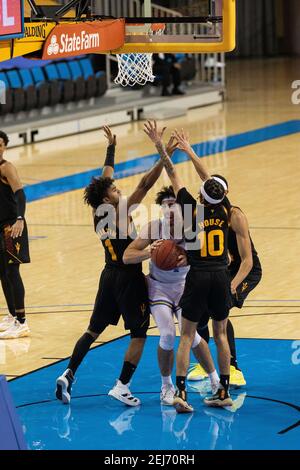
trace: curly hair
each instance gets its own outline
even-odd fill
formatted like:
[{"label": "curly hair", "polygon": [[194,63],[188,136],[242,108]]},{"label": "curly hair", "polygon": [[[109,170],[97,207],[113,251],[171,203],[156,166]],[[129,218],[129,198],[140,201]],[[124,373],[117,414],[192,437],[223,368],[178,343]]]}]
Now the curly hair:
[{"label": "curly hair", "polygon": [[157,193],[155,201],[156,204],[161,205],[163,200],[167,198],[176,198],[173,187],[171,186],[165,186]]},{"label": "curly hair", "polygon": [[97,209],[98,206],[103,203],[103,199],[107,196],[107,192],[110,187],[114,181],[112,178],[106,177],[93,177],[89,185],[85,188],[83,198],[85,203],[92,207],[93,209]]},{"label": "curly hair", "polygon": [[9,142],[9,139],[6,133],[5,132],[0,130],[0,139],[3,139],[5,146],[7,146]]}]

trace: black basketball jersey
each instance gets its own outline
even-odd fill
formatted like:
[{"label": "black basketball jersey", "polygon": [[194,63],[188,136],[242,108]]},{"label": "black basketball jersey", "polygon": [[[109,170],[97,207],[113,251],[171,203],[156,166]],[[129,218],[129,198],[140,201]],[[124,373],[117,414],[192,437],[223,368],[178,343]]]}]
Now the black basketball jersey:
[{"label": "black basketball jersey", "polygon": [[227,268],[228,264],[227,249],[228,227],[228,213],[226,209],[222,204],[205,206],[198,204],[188,191],[183,187],[178,193],[177,198],[177,202],[181,207],[183,212],[186,247],[189,264],[193,267],[205,271],[219,271]]},{"label": "black basketball jersey", "polygon": [[[229,269],[232,275],[235,275],[238,271],[240,267],[241,262],[241,258],[239,253],[236,234],[229,224],[228,239],[228,248],[230,255],[231,261],[229,267]],[[252,270],[262,270],[258,255],[251,237],[249,232],[253,262]],[[231,206],[231,210],[235,208],[241,210],[240,208],[235,206]]]},{"label": "black basketball jersey", "polygon": [[105,263],[106,267],[114,267],[126,269],[133,271],[142,271],[142,263],[125,265],[123,262],[123,255],[126,249],[136,236],[136,230],[131,218],[127,233],[122,233],[116,223],[105,224],[104,220],[104,216],[98,217],[95,213],[94,218],[94,227],[96,232],[100,238],[105,251]]},{"label": "black basketball jersey", "polygon": [[17,218],[17,205],[14,193],[9,184],[6,184],[6,179],[1,174],[1,165],[7,161],[3,160],[0,163],[0,226],[6,222],[11,221]]}]

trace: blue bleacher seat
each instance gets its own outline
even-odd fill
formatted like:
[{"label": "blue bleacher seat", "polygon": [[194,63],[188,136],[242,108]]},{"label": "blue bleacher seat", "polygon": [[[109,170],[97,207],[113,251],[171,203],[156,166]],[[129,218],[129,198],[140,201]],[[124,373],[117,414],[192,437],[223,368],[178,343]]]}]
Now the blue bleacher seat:
[{"label": "blue bleacher seat", "polygon": [[96,96],[97,92],[97,79],[94,75],[86,79],[84,77],[83,72],[79,64],[79,60],[74,60],[72,61],[68,61],[67,65],[68,65],[72,78],[75,81],[83,82],[84,84],[84,97],[86,98],[90,98]]},{"label": "blue bleacher seat", "polygon": [[7,78],[5,73],[4,72],[0,72],[0,81],[4,83],[5,85],[5,90],[3,90],[3,86],[1,84],[1,98],[3,99],[5,95],[5,103],[1,104],[0,102],[0,114],[3,115],[7,114],[13,111],[13,107],[14,93],[12,89],[11,89]]},{"label": "blue bleacher seat", "polygon": [[79,63],[84,76],[85,80],[87,80],[91,77],[95,77],[96,78],[97,86],[96,96],[100,96],[104,94],[106,92],[107,86],[106,79],[106,75],[103,71],[94,72],[90,58],[84,58],[79,60]]},{"label": "blue bleacher seat", "polygon": [[7,70],[5,73],[6,77],[10,87],[13,91],[13,106],[12,111],[14,112],[18,112],[24,110],[26,107],[26,102],[25,91],[23,90],[21,81],[19,76],[16,70]]},{"label": "blue bleacher seat", "polygon": [[64,80],[68,80],[72,82],[74,86],[74,101],[78,101],[85,98],[85,82],[83,77],[79,77],[75,79],[74,79],[72,75],[69,67],[66,62],[58,62],[57,65],[58,75],[59,73],[60,78]]},{"label": "blue bleacher seat", "polygon": [[58,80],[47,80],[43,68],[39,66],[36,66],[31,69],[31,73],[35,84],[38,85],[43,84],[47,86],[48,90],[49,98],[47,102],[49,105],[54,106],[59,103],[61,98],[62,92],[62,88]]},{"label": "blue bleacher seat", "polygon": [[45,66],[45,72],[49,81],[56,81],[61,85],[62,97],[62,102],[66,103],[72,101],[74,96],[74,84],[71,80],[63,78],[61,78],[57,68],[56,64],[52,63]]},{"label": "blue bleacher seat", "polygon": [[35,82],[33,78],[33,76],[30,69],[19,69],[19,71],[21,78],[23,82],[23,86],[28,89],[31,87],[35,88],[36,94],[36,105],[34,105],[38,108],[41,108],[47,105],[49,101],[49,86],[45,83],[40,82],[36,83]]}]

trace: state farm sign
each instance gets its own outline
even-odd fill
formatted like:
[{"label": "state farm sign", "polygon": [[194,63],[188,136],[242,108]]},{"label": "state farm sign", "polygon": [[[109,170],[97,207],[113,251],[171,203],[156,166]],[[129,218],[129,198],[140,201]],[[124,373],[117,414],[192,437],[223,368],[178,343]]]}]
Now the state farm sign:
[{"label": "state farm sign", "polygon": [[82,54],[105,52],[120,48],[124,43],[125,33],[125,22],[122,18],[115,20],[107,20],[90,22],[86,22],[74,24],[62,24],[55,27],[47,39],[44,45],[42,59],[45,60],[74,56]]},{"label": "state farm sign", "polygon": [[0,0],[0,40],[2,39],[13,38],[23,36],[23,5],[22,0]]}]

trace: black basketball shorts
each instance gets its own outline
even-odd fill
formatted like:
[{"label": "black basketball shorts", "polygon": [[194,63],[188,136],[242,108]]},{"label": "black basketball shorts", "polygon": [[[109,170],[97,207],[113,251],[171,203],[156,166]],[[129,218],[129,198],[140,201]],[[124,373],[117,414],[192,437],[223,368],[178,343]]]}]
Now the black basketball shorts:
[{"label": "black basketball shorts", "polygon": [[182,317],[194,322],[208,322],[209,317],[217,321],[221,321],[227,318],[229,314],[230,296],[230,276],[227,270],[214,271],[210,272],[191,268],[187,275],[184,292],[179,304],[182,309]]},{"label": "black basketball shorts", "polygon": [[90,324],[89,329],[96,333],[100,333],[105,325],[117,325],[121,315],[124,321],[124,326],[126,330],[131,330],[149,329],[150,312],[148,300],[148,294],[145,276],[141,271],[136,271],[115,267],[106,267],[102,272],[100,278],[98,291]]},{"label": "black basketball shorts", "polygon": [[13,239],[11,236],[11,227],[14,223],[14,221],[6,223],[1,226],[0,233],[0,249],[8,265],[9,264],[17,264],[30,263],[29,245],[28,238],[28,233],[26,221],[24,219],[24,228],[23,232],[21,236]]},{"label": "black basketball shorts", "polygon": [[[257,286],[260,281],[262,277],[262,271],[259,269],[253,269],[244,280],[238,287],[235,294],[231,294],[231,299],[230,308],[236,307],[238,308],[242,308],[244,302],[251,291]],[[234,275],[231,275],[233,280]]]}]

